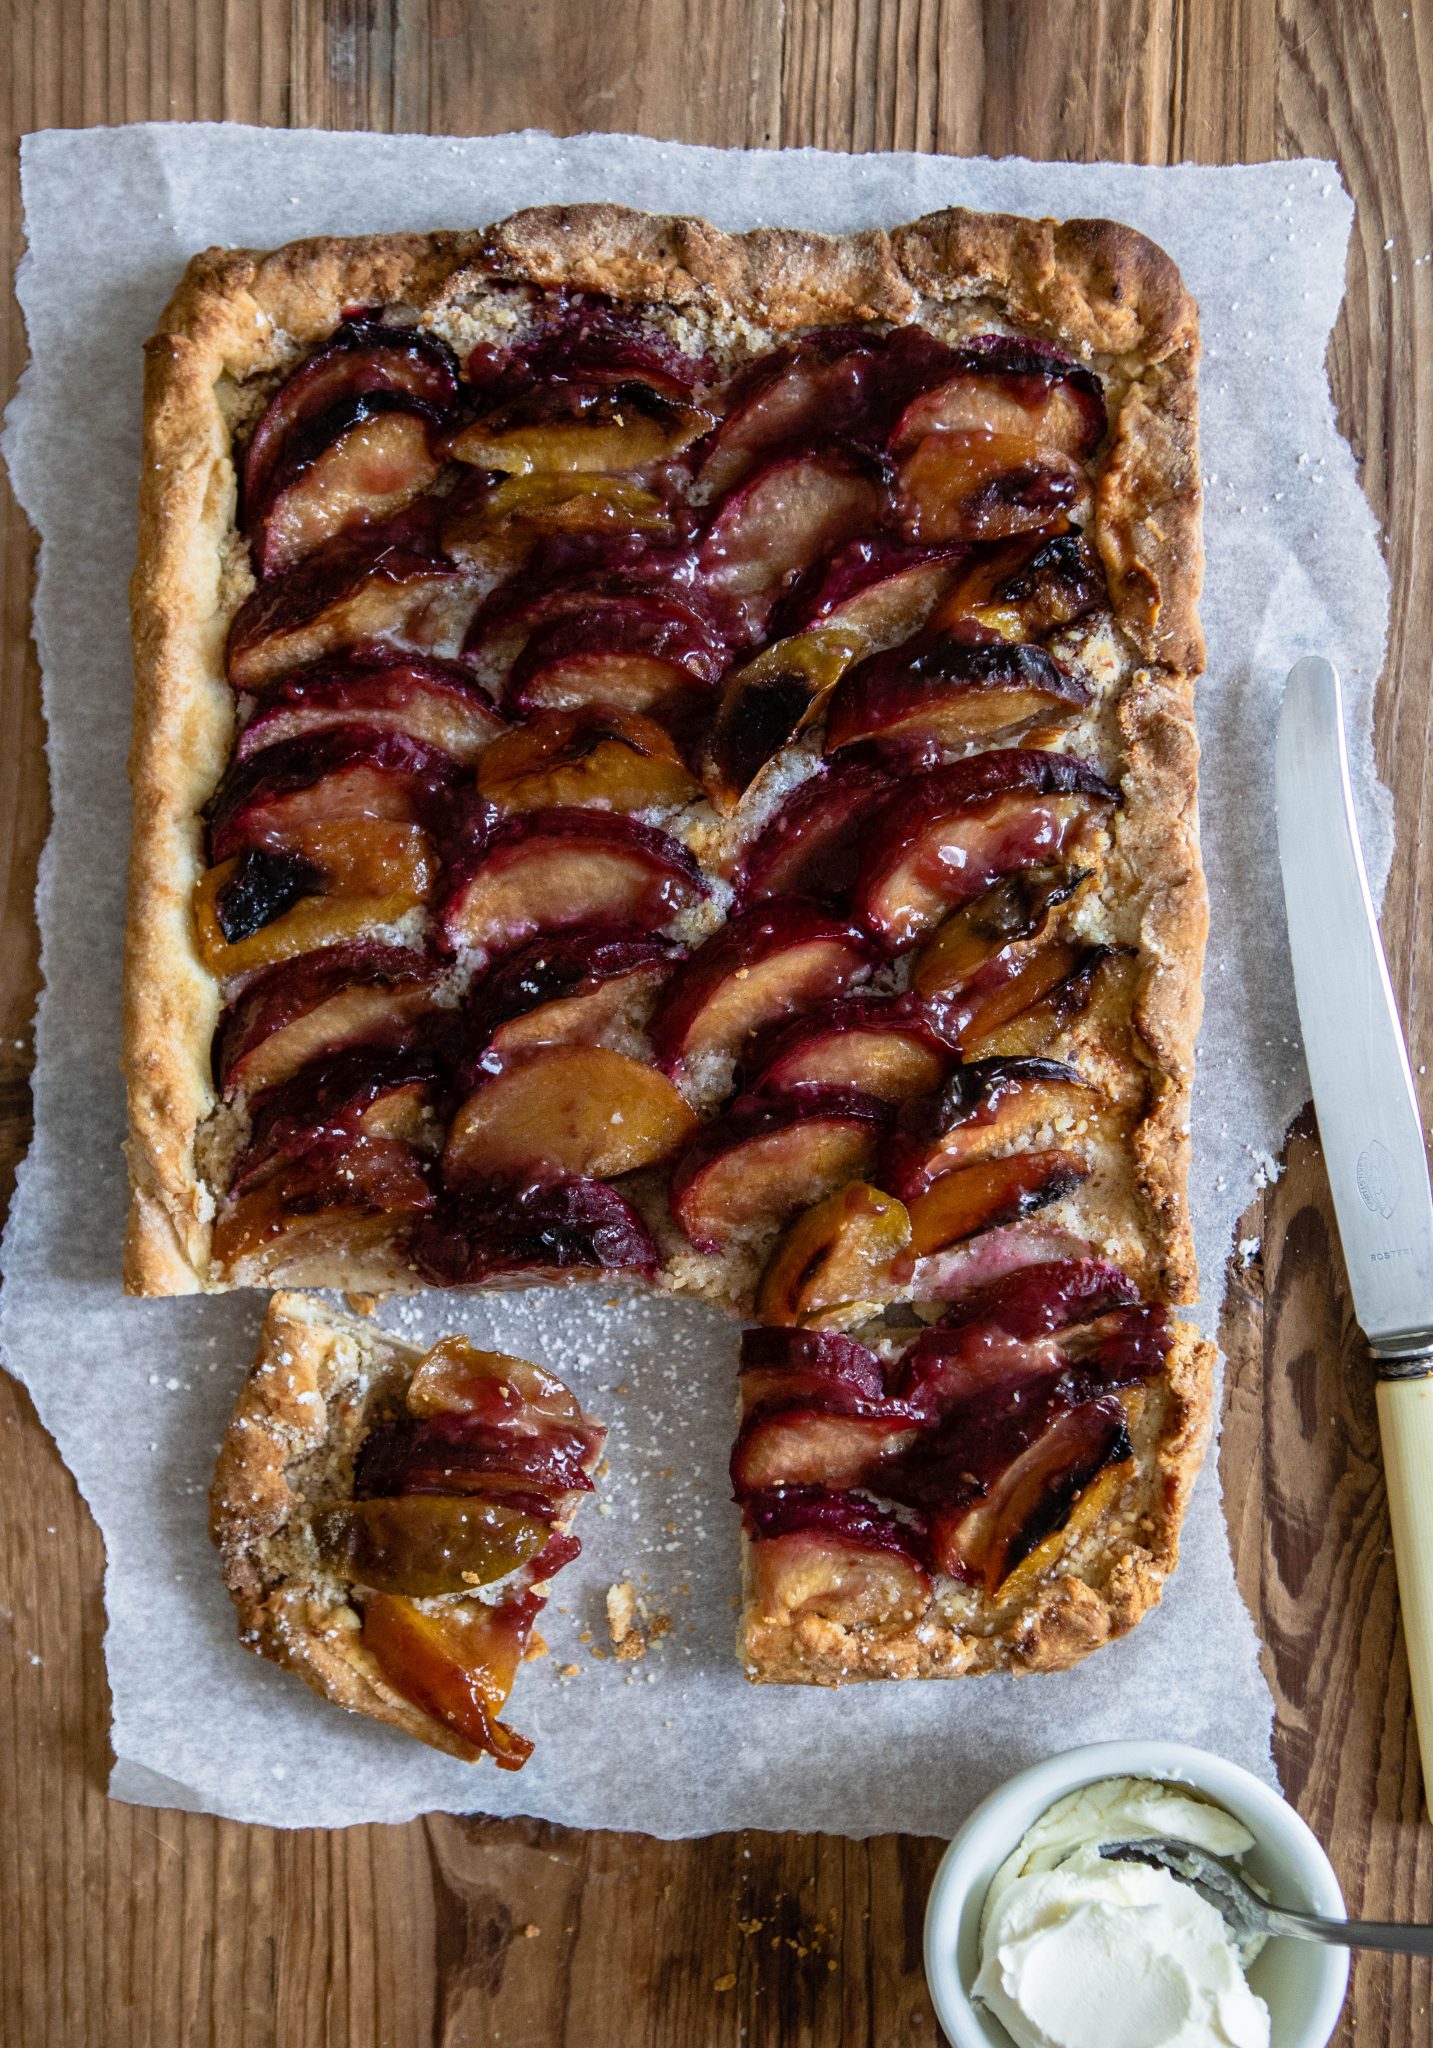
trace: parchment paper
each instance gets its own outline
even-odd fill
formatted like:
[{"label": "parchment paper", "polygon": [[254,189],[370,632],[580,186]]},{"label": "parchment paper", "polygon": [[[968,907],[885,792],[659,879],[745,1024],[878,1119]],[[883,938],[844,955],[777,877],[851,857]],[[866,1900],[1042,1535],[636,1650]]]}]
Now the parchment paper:
[{"label": "parchment paper", "polygon": [[[1081,1741],[1158,1733],[1208,1746],[1268,1776],[1270,1712],[1249,1618],[1235,1588],[1211,1458],[1186,1525],[1183,1561],[1161,1608],[1129,1638],[1064,1676],[822,1691],[747,1686],[732,1656],[738,1517],[725,1498],[736,1333],[699,1307],[639,1300],[615,1310],[579,1292],[389,1308],[384,1315],[417,1332],[453,1326],[553,1364],[611,1424],[607,1498],[581,1521],[586,1551],[542,1623],[553,1653],[522,1671],[510,1715],[538,1744],[520,1776],[464,1766],[316,1701],[298,1681],[241,1651],[204,1528],[211,1458],[262,1317],[259,1295],[143,1304],[121,1298],[119,1256],[125,1201],[118,1049],[130,682],[125,588],[133,557],[141,346],[190,253],[212,243],[271,246],[299,234],[470,226],[533,202],[600,198],[703,213],[733,229],[770,221],[833,230],[900,221],[944,203],[1129,220],[1170,249],[1204,309],[1209,673],[1201,692],[1204,845],[1215,909],[1196,1108],[1193,1200],[1211,1329],[1233,1225],[1304,1093],[1274,856],[1270,761],[1277,692],[1294,657],[1318,649],[1341,665],[1370,867],[1381,884],[1390,854],[1389,806],[1370,765],[1370,711],[1386,626],[1386,580],[1371,519],[1330,412],[1322,359],[1342,290],[1351,205],[1329,163],[1164,170],[802,152],[732,154],[604,135],[561,141],[536,133],[474,141],[158,125],[28,136],[21,159],[29,250],[18,280],[34,357],[7,422],[5,450],[17,491],[42,540],[36,618],[50,735],[55,824],[38,887],[45,977],[35,1084],[37,1129],[4,1244],[3,1343],[95,1514],[107,1543],[108,1656],[118,1796],[291,1825],[401,1819],[430,1808],[515,1813],[672,1836],[741,1827],[948,1832],[996,1780],[1033,1759]],[[630,1577],[673,1626],[642,1663],[600,1661],[602,1589]]]}]

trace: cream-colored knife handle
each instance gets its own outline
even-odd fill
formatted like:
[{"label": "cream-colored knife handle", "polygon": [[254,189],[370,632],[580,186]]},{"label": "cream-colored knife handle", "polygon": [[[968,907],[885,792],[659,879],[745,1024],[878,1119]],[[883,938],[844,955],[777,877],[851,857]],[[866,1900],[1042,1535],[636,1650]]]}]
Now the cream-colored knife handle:
[{"label": "cream-colored knife handle", "polygon": [[1425,1373],[1416,1377],[1379,1379],[1376,1396],[1392,1529],[1400,1602],[1423,1771],[1425,1803],[1433,1810],[1433,1377]]}]

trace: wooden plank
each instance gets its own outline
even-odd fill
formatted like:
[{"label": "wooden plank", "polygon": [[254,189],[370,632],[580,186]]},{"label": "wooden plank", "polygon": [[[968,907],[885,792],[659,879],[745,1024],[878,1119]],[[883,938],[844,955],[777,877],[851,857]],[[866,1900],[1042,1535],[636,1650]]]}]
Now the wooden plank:
[{"label": "wooden plank", "polygon": [[[699,142],[1216,161],[1312,152],[1336,154],[1360,207],[1349,297],[1330,358],[1335,394],[1388,540],[1396,601],[1378,735],[1402,833],[1386,923],[1421,1065],[1433,1039],[1424,900],[1433,568],[1425,542],[1433,283],[1427,14],[1389,0],[1338,10],[1307,0],[986,0],[643,0],[578,9],[551,0],[248,0],[18,0],[7,79],[7,169],[0,222],[11,261],[21,245],[13,139],[38,125],[195,117],[472,134],[509,127],[636,128]],[[746,1835],[685,1844],[439,1817],[400,1828],[286,1834],[108,1803],[99,1539],[22,1392],[5,1383],[0,1411],[0,2041],[8,2048],[405,2043],[772,2044],[934,2040],[920,1973],[920,1915],[939,1844]],[[1360,1378],[1318,1151],[1306,1129],[1292,1147],[1288,1173],[1242,1228],[1263,1250],[1235,1273],[1225,1327],[1232,1368],[1222,1468],[1240,1578],[1267,1644],[1285,1783],[1328,1843],[1355,1907],[1433,1917],[1433,1835],[1415,1823],[1419,1794],[1371,1406]],[[37,976],[31,899],[45,823],[37,672],[27,635],[33,545],[7,494],[0,570],[0,1195],[27,1140],[28,1025]],[[1412,2042],[1427,2032],[1428,1969],[1361,1959],[1340,2041]],[[25,350],[13,300],[0,330],[0,390],[12,390]]]}]

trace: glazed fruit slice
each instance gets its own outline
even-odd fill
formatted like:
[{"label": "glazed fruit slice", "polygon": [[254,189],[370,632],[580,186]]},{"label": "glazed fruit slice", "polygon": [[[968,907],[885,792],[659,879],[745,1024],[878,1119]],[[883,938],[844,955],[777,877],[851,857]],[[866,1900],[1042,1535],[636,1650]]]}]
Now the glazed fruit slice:
[{"label": "glazed fruit slice", "polygon": [[549,1539],[550,1523],[496,1502],[434,1495],[346,1502],[318,1511],[313,1518],[313,1533],[325,1568],[365,1588],[419,1599],[462,1593],[507,1577],[538,1554]]},{"label": "glazed fruit slice", "polygon": [[955,1304],[990,1282],[1030,1265],[1096,1257],[1095,1248],[1075,1233],[1043,1218],[994,1227],[914,1262],[909,1276],[902,1279],[901,1286],[912,1302]]},{"label": "glazed fruit slice", "polygon": [[700,570],[705,590],[723,617],[745,638],[756,638],[764,629],[781,594],[813,563],[881,522],[881,494],[874,469],[854,461],[843,452],[816,449],[783,455],[759,468],[723,501],[708,529],[700,554]]},{"label": "glazed fruit slice", "polygon": [[474,593],[460,569],[436,551],[425,536],[407,530],[405,513],[374,535],[330,545],[283,574],[264,581],[240,607],[231,626],[227,650],[227,674],[236,689],[261,691],[285,674],[339,652],[381,638],[406,651],[426,656],[456,651],[474,606]]},{"label": "glazed fruit slice", "polygon": [[645,379],[633,378],[610,384],[588,381],[549,385],[508,408],[475,421],[451,438],[451,454],[459,461],[517,476],[539,473],[599,472],[632,475],[674,460],[715,426],[714,414],[684,398],[676,398]]},{"label": "glazed fruit slice", "polygon": [[471,1052],[464,1070],[472,1080],[489,1049],[500,1056],[539,1044],[598,1043],[608,1029],[634,1028],[636,1020],[650,1012],[651,1000],[683,955],[673,943],[632,932],[582,927],[536,937],[500,956],[473,987],[463,1014],[463,1039]]},{"label": "glazed fruit slice", "polygon": [[1098,1114],[1099,1096],[1072,1066],[1052,1059],[977,1060],[957,1067],[940,1093],[908,1104],[883,1143],[880,1162],[881,1182],[906,1203],[922,1195],[944,1174],[1006,1152],[1044,1124],[1077,1129]]},{"label": "glazed fruit slice", "polygon": [[868,1487],[880,1492],[880,1468],[885,1460],[910,1449],[930,1424],[895,1402],[863,1413],[812,1404],[785,1406],[775,1411],[750,1413],[740,1429],[729,1468],[735,1498],[775,1487],[821,1485],[837,1489]]},{"label": "glazed fruit slice", "polygon": [[902,412],[890,440],[897,454],[932,432],[955,432],[1027,439],[1040,448],[1058,450],[1084,461],[1096,451],[1107,429],[1104,390],[1096,373],[1050,345],[991,333],[969,339],[955,350],[944,377],[926,384]]},{"label": "glazed fruit slice", "polygon": [[536,1425],[520,1415],[517,1426],[491,1424],[479,1413],[440,1410],[418,1418],[402,1417],[381,1423],[363,1439],[354,1465],[354,1498],[496,1496],[509,1505],[542,1502],[549,1514],[559,1511],[570,1496],[592,1491],[591,1471],[603,1434],[584,1422],[545,1420]]},{"label": "glazed fruit slice", "polygon": [[899,757],[908,766],[932,766],[957,758],[973,745],[1020,732],[1035,724],[1054,729],[1075,719],[1090,702],[1088,687],[1061,669],[1041,649],[1015,644],[972,646],[942,634],[922,644],[909,645],[868,658],[838,683],[826,707],[826,753],[863,743]]},{"label": "glazed fruit slice", "polygon": [[432,823],[443,793],[454,786],[459,770],[452,757],[399,731],[344,725],[276,742],[233,767],[215,797],[210,814],[210,857],[219,863],[249,847],[288,848],[316,826],[371,820],[410,825]]},{"label": "glazed fruit slice", "polygon": [[641,539],[676,542],[683,532],[676,505],[630,478],[592,473],[535,472],[513,476],[478,473],[467,488],[460,484],[448,499],[441,525],[442,547],[455,561],[484,572],[513,573],[541,545],[552,540]]},{"label": "glazed fruit slice", "polygon": [[377,1593],[364,1602],[360,1641],[394,1689],[461,1739],[475,1755],[490,1754],[501,1769],[519,1770],[532,1752],[532,1742],[499,1720],[542,1602],[535,1594],[522,1595],[494,1605],[468,1600],[437,1609],[425,1608],[400,1595]]},{"label": "glazed fruit slice", "polygon": [[600,1275],[653,1278],[660,1260],[655,1243],[634,1209],[616,1190],[599,1181],[576,1181],[538,1188],[476,1188],[445,1197],[413,1233],[413,1258],[422,1276],[437,1286],[501,1284],[505,1280],[552,1283]]},{"label": "glazed fruit slice", "polygon": [[723,665],[721,650],[693,620],[632,602],[624,606],[613,604],[591,614],[574,613],[553,618],[530,633],[510,673],[505,699],[519,713],[599,704],[642,714],[657,712],[693,693],[703,698],[719,678]]},{"label": "glazed fruit slice", "polygon": [[1090,1174],[1085,1162],[1069,1151],[1054,1149],[1021,1153],[955,1168],[938,1177],[930,1188],[907,1203],[911,1227],[910,1251],[904,1256],[908,1264],[993,1227],[1011,1223],[1074,1191]]},{"label": "glazed fruit slice", "polygon": [[263,579],[288,569],[336,537],[379,522],[400,511],[434,483],[444,467],[432,430],[440,415],[413,398],[389,390],[346,400],[289,436],[249,529],[256,571]]},{"label": "glazed fruit slice", "polygon": [[1036,953],[1007,992],[971,1016],[960,1033],[966,1051],[983,1056],[1022,1057],[1036,1053],[1076,1027],[1083,1039],[1122,1031],[1128,1025],[1134,955],[1132,948],[1100,946],[1077,948],[1057,944]]},{"label": "glazed fruit slice", "polygon": [[499,585],[475,612],[464,645],[464,659],[479,669],[505,675],[510,671],[519,679],[515,687],[526,688],[525,652],[529,643],[567,621],[602,639],[632,631],[655,634],[666,628],[670,648],[702,669],[711,666],[713,681],[723,667],[722,642],[696,580],[697,554],[691,547],[659,548],[638,538],[600,539],[590,536],[580,547],[571,541],[538,550],[522,572]]},{"label": "glazed fruit slice", "polygon": [[222,1016],[215,1037],[215,1070],[221,1089],[227,1094],[240,1087],[253,1091],[277,1085],[312,1060],[356,1044],[396,1041],[430,1008],[441,971],[425,954],[408,949],[361,942],[308,954],[265,971],[250,981]]},{"label": "glazed fruit slice", "polygon": [[[1094,1367],[1066,1375],[1066,1391],[1085,1395],[1139,1379],[1157,1370],[1168,1347],[1167,1316],[1162,1309],[1151,1311],[1158,1330],[1148,1328],[1146,1312],[1138,1308],[1138,1291],[1120,1270],[1096,1260],[1057,1260],[1016,1270],[973,1291],[934,1327],[920,1334],[894,1374],[894,1393],[929,1415],[948,1414],[987,1395],[998,1394],[1012,1404],[1019,1387],[1058,1372],[1082,1349]],[[1136,1322],[1129,1330],[1101,1327],[1119,1321],[1117,1310],[1136,1310]]]},{"label": "glazed fruit slice", "polygon": [[933,614],[931,624],[937,630],[967,631],[973,625],[1011,641],[1038,642],[1074,621],[1108,606],[1108,592],[1100,562],[1082,532],[1073,531],[1012,541],[970,551]]},{"label": "glazed fruit slice", "polygon": [[244,1193],[278,1162],[296,1160],[336,1139],[364,1135],[418,1144],[429,1142],[429,1108],[437,1088],[438,1072],[432,1057],[418,1048],[357,1046],[306,1066],[280,1085],[263,1091],[250,1100],[250,1137],[234,1169],[231,1185],[233,1192]]},{"label": "glazed fruit slice", "polygon": [[863,826],[875,807],[892,789],[891,778],[879,767],[854,760],[814,774],[791,794],[744,852],[732,880],[739,903],[760,901],[782,894],[794,894],[828,902],[846,897],[856,880],[864,847]]},{"label": "glazed fruit slice", "polygon": [[785,1099],[741,1097],[724,1117],[704,1128],[678,1161],[669,1196],[672,1215],[694,1246],[705,1253],[719,1251],[736,1237],[775,1228],[811,1201],[871,1172],[887,1110],[884,1104],[848,1091],[803,1088]]},{"label": "glazed fruit slice", "polygon": [[[365,896],[346,893],[300,896],[295,902],[287,891],[296,874],[292,869],[277,892],[266,877],[258,889],[253,886],[252,863],[281,861],[284,856],[254,851],[207,871],[197,888],[195,911],[199,952],[204,964],[217,980],[232,984],[257,971],[308,952],[366,940],[378,942],[391,935],[393,927],[421,904],[431,882],[425,878],[417,888],[401,887],[383,895]],[[260,897],[270,903],[287,901],[291,904],[250,936],[229,941],[220,921],[225,909],[237,913],[232,894],[237,884],[241,887],[245,918]],[[324,875],[305,861],[295,864],[300,884],[322,889]],[[235,917],[241,929],[244,917]]]},{"label": "glazed fruit slice", "polygon": [[602,808],[628,813],[676,807],[700,795],[700,789],[665,729],[640,713],[598,704],[569,709],[531,712],[523,724],[492,743],[477,766],[478,793],[510,813],[572,806]]},{"label": "glazed fruit slice", "polygon": [[320,344],[280,386],[249,437],[243,464],[243,495],[246,513],[263,504],[280,457],[300,432],[338,405],[380,392],[399,394],[438,415],[447,411],[457,395],[458,367],[447,345],[434,335],[360,315],[343,321],[326,343]]},{"label": "glazed fruit slice", "polygon": [[405,1404],[412,1414],[461,1413],[493,1426],[505,1425],[539,1430],[549,1422],[576,1424],[584,1421],[579,1403],[563,1382],[533,1362],[476,1347],[464,1337],[443,1337],[423,1358],[406,1389]]},{"label": "glazed fruit slice", "polygon": [[1139,1292],[1126,1274],[1106,1262],[1084,1259],[1060,1260],[1019,1268],[965,1294],[941,1319],[943,1328],[979,1331],[993,1329],[1014,1338],[1029,1339],[1106,1316],[1111,1311],[1139,1304]]},{"label": "glazed fruit slice", "polygon": [[743,1503],[744,1522],[753,1543],[752,1568],[755,1611],[764,1619],[792,1623],[811,1617],[848,1626],[916,1623],[928,1609],[931,1591],[930,1576],[917,1551],[917,1532],[859,1494],[788,1488],[754,1496]]},{"label": "glazed fruit slice", "polygon": [[649,1066],[611,1049],[582,1045],[552,1045],[514,1056],[481,1082],[455,1115],[444,1156],[444,1175],[448,1184],[507,1181],[525,1183],[577,1178],[612,1178],[667,1159],[693,1135],[697,1119],[668,1079]]},{"label": "glazed fruit slice", "polygon": [[255,1284],[291,1268],[296,1261],[323,1258],[339,1263],[384,1251],[405,1236],[412,1219],[433,1206],[433,1193],[425,1160],[411,1145],[395,1139],[339,1135],[315,1144],[233,1201],[217,1219],[211,1253],[220,1270],[232,1272],[242,1264],[245,1284]]},{"label": "glazed fruit slice", "polygon": [[919,439],[901,461],[896,487],[896,512],[902,533],[912,542],[989,542],[1025,534],[1049,534],[1086,515],[1091,490],[1084,470],[1071,456],[1034,446],[1024,436],[936,430]]},{"label": "glazed fruit slice", "polygon": [[441,914],[445,939],[450,948],[503,948],[536,934],[569,926],[603,924],[659,932],[708,891],[688,849],[667,834],[624,815],[564,807],[527,814],[502,824],[483,838],[474,854],[456,864],[453,887]]},{"label": "glazed fruit slice", "polygon": [[374,643],[286,677],[267,693],[255,717],[243,728],[235,757],[242,762],[275,743],[347,724],[396,731],[424,745],[440,750],[465,767],[473,765],[490,741],[505,730],[506,720],[458,665],[425,659]]},{"label": "glazed fruit slice", "polygon": [[843,1334],[787,1328],[745,1329],[741,1345],[740,1385],[744,1411],[772,1402],[811,1403],[882,1402],[886,1395],[884,1370],[878,1357],[866,1346]]},{"label": "glazed fruit slice", "polygon": [[1006,748],[931,770],[903,787],[870,822],[869,843],[854,898],[857,915],[886,945],[899,950],[916,942],[950,910],[980,893],[1004,873],[1057,860],[1104,809],[1118,800],[1117,792],[1089,765],[1068,755]]},{"label": "glazed fruit slice", "polygon": [[964,989],[985,965],[998,959],[1012,971],[1029,946],[1047,931],[1052,915],[1072,898],[1091,871],[1052,865],[1018,870],[1004,877],[954,912],[936,930],[917,955],[912,974],[912,990],[930,998]]},{"label": "glazed fruit slice", "polygon": [[867,1182],[854,1180],[797,1216],[781,1235],[762,1276],[755,1309],[763,1323],[816,1328],[855,1322],[889,1292],[892,1263],[910,1242],[910,1220],[902,1204]]},{"label": "glazed fruit slice", "polygon": [[756,1090],[781,1092],[804,1083],[853,1088],[892,1103],[928,1094],[938,1087],[955,1059],[955,1049],[944,1030],[941,1009],[916,999],[854,995],[821,1005],[760,1044],[753,1062]]},{"label": "glazed fruit slice", "polygon": [[970,551],[956,544],[917,547],[879,535],[859,539],[842,548],[793,591],[776,622],[786,634],[838,635],[853,647],[855,656],[906,641],[924,625],[935,607],[953,587]]},{"label": "glazed fruit slice", "polygon": [[743,911],[705,941],[673,975],[650,1025],[651,1039],[660,1061],[670,1069],[710,1054],[736,1058],[757,1032],[827,998],[870,971],[873,957],[868,941],[855,927],[798,898],[778,898]]}]

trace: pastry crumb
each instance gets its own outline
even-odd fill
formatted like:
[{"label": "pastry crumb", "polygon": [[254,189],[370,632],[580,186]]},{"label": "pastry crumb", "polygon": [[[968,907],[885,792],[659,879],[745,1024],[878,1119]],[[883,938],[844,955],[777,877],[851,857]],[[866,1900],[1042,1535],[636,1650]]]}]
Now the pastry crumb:
[{"label": "pastry crumb", "polygon": [[387,1298],[386,1292],[346,1292],[345,1301],[351,1313],[363,1317],[372,1317]]},{"label": "pastry crumb", "polygon": [[540,1927],[533,1923],[527,1923],[522,1930],[523,1937],[529,1939],[538,1937],[541,1932]]},{"label": "pastry crumb", "polygon": [[644,1658],[650,1645],[670,1632],[671,1619],[664,1615],[649,1616],[644,1602],[629,1582],[624,1581],[609,1587],[606,1597],[608,1627],[617,1661],[629,1662]]}]

